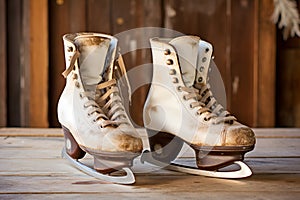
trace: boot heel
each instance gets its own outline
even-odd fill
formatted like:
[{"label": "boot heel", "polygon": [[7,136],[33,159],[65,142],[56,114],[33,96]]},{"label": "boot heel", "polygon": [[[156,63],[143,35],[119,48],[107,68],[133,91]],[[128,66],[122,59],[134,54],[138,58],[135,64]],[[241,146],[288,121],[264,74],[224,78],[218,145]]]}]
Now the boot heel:
[{"label": "boot heel", "polygon": [[153,130],[147,129],[147,132],[150,146],[151,154],[154,159],[168,164],[172,162],[178,155],[183,145],[183,140],[173,135],[168,133],[155,131]]},{"label": "boot heel", "polygon": [[65,148],[68,155],[74,159],[80,159],[84,157],[86,153],[86,152],[83,151],[79,146],[70,132],[66,127],[62,126],[63,131],[65,140]]}]

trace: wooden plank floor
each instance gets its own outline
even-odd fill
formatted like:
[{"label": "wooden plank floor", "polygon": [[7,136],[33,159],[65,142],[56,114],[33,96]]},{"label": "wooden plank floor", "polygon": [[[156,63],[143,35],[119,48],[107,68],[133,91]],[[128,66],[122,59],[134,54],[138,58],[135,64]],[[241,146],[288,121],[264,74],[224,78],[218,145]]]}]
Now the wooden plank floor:
[{"label": "wooden plank floor", "polygon": [[[133,169],[136,174],[136,183],[132,185],[120,185],[103,182],[88,176],[70,166],[60,155],[64,144],[61,129],[25,129],[3,128],[0,131],[0,199],[125,199],[253,199],[270,199],[279,200],[288,199],[300,199],[300,129],[254,129],[257,136],[257,144],[255,150],[247,154],[245,162],[252,168],[254,174],[250,178],[236,180],[220,179],[189,175],[165,170],[149,165],[142,165],[137,159]],[[192,151],[184,147],[179,162],[192,162]],[[141,128],[140,133],[145,137],[145,132]],[[145,139],[145,146],[149,145]]]}]

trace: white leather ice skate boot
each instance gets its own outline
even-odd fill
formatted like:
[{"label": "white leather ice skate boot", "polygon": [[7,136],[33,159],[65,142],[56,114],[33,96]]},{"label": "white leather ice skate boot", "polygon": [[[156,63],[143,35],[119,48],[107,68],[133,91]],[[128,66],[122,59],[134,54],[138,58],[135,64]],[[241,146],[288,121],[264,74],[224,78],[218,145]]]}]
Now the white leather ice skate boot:
[{"label": "white leather ice skate boot", "polygon": [[[142,159],[147,160],[155,164],[171,163],[176,158],[182,147],[184,142],[194,149],[195,153],[197,168],[193,168],[185,166],[172,165],[168,165],[167,168],[179,171],[183,171],[189,173],[215,177],[228,178],[240,178],[250,176],[252,173],[248,166],[242,162],[245,153],[252,150],[255,144],[255,137],[253,131],[249,128],[237,122],[235,117],[231,115],[216,101],[211,92],[207,83],[207,72],[211,61],[212,51],[212,46],[208,43],[195,36],[184,36],[173,39],[168,39],[154,38],[150,40],[153,59],[153,76],[151,85],[144,108],[144,124],[148,132],[151,153],[145,153]],[[238,164],[241,168],[235,171],[225,172],[218,171],[219,169],[234,164]]]},{"label": "white leather ice skate boot", "polygon": [[[117,39],[108,35],[93,33],[80,33],[76,34],[68,34],[63,37],[65,51],[66,69],[63,74],[66,78],[66,85],[58,103],[58,118],[63,128],[65,139],[65,147],[64,156],[68,158],[76,167],[90,175],[103,180],[117,183],[128,184],[136,182],[132,172],[129,168],[132,164],[133,159],[142,153],[142,140],[132,125],[126,113],[122,102],[117,84],[118,79],[117,75],[126,75],[126,71],[121,57],[119,57],[119,65],[116,65],[115,58],[117,46]],[[89,168],[76,160],[83,158],[86,152],[94,157],[94,169]],[[106,174],[123,169],[128,174],[124,176],[111,176]]]}]

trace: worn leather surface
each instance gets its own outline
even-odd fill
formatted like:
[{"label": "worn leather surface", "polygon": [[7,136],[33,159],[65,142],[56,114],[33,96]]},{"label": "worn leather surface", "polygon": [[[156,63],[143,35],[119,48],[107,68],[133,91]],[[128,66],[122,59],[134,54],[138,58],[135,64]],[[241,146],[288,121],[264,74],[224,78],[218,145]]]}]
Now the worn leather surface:
[{"label": "worn leather surface", "polygon": [[[81,57],[76,61],[74,69],[66,78],[66,85],[62,93],[58,103],[58,118],[60,123],[64,126],[69,129],[78,144],[84,148],[91,152],[99,152],[103,151],[110,152],[140,152],[142,149],[142,142],[138,134],[131,124],[122,124],[118,126],[111,126],[101,127],[101,120],[107,120],[105,119],[101,119],[95,120],[97,116],[89,115],[90,112],[93,107],[86,107],[86,103],[91,100],[88,97],[80,95],[86,91],[85,85],[94,84],[102,80],[101,76],[106,55],[108,51],[108,46],[112,39],[115,44],[117,39],[101,34],[93,34],[90,36],[102,38],[102,42],[100,48],[94,44],[81,46]],[[64,39],[66,66],[68,68],[70,64],[70,59],[74,53],[79,48],[75,45],[76,35],[66,35]],[[116,48],[114,48],[113,54],[115,54]],[[88,53],[92,50],[93,54]],[[88,75],[83,77],[82,74]],[[86,79],[83,82],[82,78]]]},{"label": "worn leather surface", "polygon": [[[192,108],[189,106],[197,100],[193,99],[185,100],[186,92],[179,89],[181,87],[191,87],[196,79],[203,76],[202,84],[206,84],[208,68],[212,53],[212,46],[198,37],[192,36],[184,36],[171,40],[154,38],[150,41],[152,50],[153,64],[153,75],[152,82],[144,108],[144,123],[146,128],[173,134],[183,139],[188,143],[201,146],[252,146],[255,142],[255,137],[252,130],[236,121],[229,123],[222,123],[214,124],[212,120],[207,121],[205,113],[198,115],[197,113],[198,107]],[[200,66],[204,68],[200,72]]]}]

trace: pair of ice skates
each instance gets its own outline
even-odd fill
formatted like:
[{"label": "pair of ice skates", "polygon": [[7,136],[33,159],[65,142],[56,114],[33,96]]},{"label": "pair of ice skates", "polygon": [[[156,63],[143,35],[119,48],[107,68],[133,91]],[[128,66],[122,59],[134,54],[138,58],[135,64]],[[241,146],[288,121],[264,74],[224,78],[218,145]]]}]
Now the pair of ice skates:
[{"label": "pair of ice skates", "polygon": [[[243,163],[244,154],[254,148],[255,138],[253,131],[249,128],[237,122],[236,118],[224,109],[213,96],[207,81],[209,67],[212,62],[212,46],[198,37],[192,36],[184,36],[173,39],[154,38],[150,40],[153,60],[153,77],[143,113],[144,119],[144,124],[148,134],[150,149],[143,149],[143,144],[141,138],[130,121],[123,105],[117,81],[124,77],[127,82],[126,70],[122,57],[117,51],[117,39],[109,35],[94,33],[80,33],[76,34],[68,34],[63,37],[65,51],[66,69],[63,73],[66,79],[66,85],[58,104],[58,119],[62,126],[65,138],[65,146],[62,154],[76,167],[90,175],[103,180],[123,184],[131,184],[136,181],[130,168],[135,158],[142,154],[141,160],[173,170],[200,175],[224,178],[243,178],[251,175],[251,171],[248,166]],[[197,168],[173,164],[172,161],[176,159],[184,143],[188,144],[195,152]],[[78,161],[87,153],[94,157],[94,169],[90,168]],[[234,164],[240,165],[237,171],[222,171],[218,169]],[[111,175],[117,171],[125,171],[126,175]]]}]

